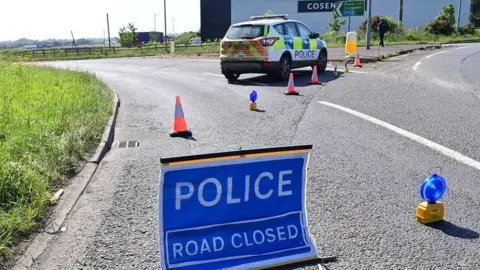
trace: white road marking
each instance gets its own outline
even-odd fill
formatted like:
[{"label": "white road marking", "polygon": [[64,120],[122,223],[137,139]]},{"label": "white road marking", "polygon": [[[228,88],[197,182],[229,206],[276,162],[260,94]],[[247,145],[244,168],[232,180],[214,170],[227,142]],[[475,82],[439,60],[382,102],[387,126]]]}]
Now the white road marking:
[{"label": "white road marking", "polygon": [[219,74],[207,73],[202,73],[202,74],[211,76],[222,77],[223,79],[224,76]]},{"label": "white road marking", "polygon": [[419,66],[423,63],[419,61],[420,62],[415,62],[417,63],[413,66],[413,70],[416,70],[418,67]]},{"label": "white road marking", "polygon": [[[463,47],[459,47],[449,50],[442,51],[432,54],[431,54],[425,57],[424,59],[428,59],[434,56],[448,52],[452,50],[462,49],[464,48],[468,48],[471,46],[461,46]],[[413,67],[414,72],[422,62],[418,61],[420,62],[417,62]]]},{"label": "white road marking", "polygon": [[436,55],[442,54],[449,51],[450,50],[447,50],[439,52],[426,56],[425,59],[428,59]]},{"label": "white road marking", "polygon": [[459,49],[468,48],[471,46],[461,46],[463,47],[459,47],[452,49],[454,50]]},{"label": "white road marking", "polygon": [[390,124],[383,121],[348,108],[338,105],[324,101],[319,101],[318,103],[337,109],[370,122],[378,125],[410,139],[430,148],[439,152],[446,156],[454,159],[461,163],[476,169],[480,171],[480,162],[466,156],[460,153],[436,143],[420,136],[407,131]]}]

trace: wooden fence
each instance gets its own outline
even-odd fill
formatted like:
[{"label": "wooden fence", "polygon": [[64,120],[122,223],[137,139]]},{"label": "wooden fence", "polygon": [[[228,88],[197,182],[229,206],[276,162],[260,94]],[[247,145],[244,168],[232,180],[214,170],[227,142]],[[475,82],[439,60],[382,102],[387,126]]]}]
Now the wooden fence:
[{"label": "wooden fence", "polygon": [[[65,48],[59,48],[41,49],[20,51],[7,53],[7,55],[14,56],[27,56],[40,57],[49,55],[60,56],[64,55],[67,56],[73,54],[81,55],[90,54],[88,55],[97,54],[115,54],[121,52],[130,52],[134,51],[141,52],[145,50],[165,50],[165,44],[156,44],[154,45],[146,45],[135,47],[87,47]],[[185,50],[197,48],[200,52],[202,48],[206,50],[215,48],[219,48],[220,44],[218,43],[208,43],[206,44],[193,45],[185,44],[175,44],[175,50],[183,51]],[[167,49],[169,53],[170,47],[168,44]]]}]

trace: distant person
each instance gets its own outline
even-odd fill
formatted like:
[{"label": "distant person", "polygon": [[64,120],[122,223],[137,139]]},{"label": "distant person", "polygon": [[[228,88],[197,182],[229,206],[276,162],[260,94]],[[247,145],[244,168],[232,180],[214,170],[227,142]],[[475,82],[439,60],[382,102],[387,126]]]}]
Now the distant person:
[{"label": "distant person", "polygon": [[384,40],[385,34],[388,30],[388,26],[384,18],[380,18],[380,22],[378,28],[380,40],[380,42],[379,46],[384,47]]}]

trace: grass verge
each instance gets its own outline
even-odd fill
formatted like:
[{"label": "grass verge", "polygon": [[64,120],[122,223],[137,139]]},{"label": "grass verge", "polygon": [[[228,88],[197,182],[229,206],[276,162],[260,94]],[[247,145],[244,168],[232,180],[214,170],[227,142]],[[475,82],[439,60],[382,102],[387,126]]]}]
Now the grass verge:
[{"label": "grass verge", "polygon": [[[420,29],[408,29],[403,32],[397,33],[386,33],[384,41],[385,45],[399,45],[414,44],[437,43],[445,43],[467,41],[480,41],[480,29],[477,29],[473,35],[458,35],[456,34],[448,36],[430,34]],[[338,33],[336,34],[330,34],[322,35],[321,37],[327,44],[329,48],[344,47],[346,35],[345,33]],[[366,46],[365,33],[359,33],[357,46]],[[371,44],[379,45],[379,41],[378,32],[372,32],[372,37]]]},{"label": "grass verge", "polygon": [[58,70],[51,68],[8,63],[0,60],[0,264],[11,252],[11,248],[36,228],[49,206],[54,187],[67,177],[73,175],[87,154],[92,151],[101,138],[104,128],[112,112],[112,93],[106,86],[89,73]]},{"label": "grass verge", "polygon": [[[75,52],[66,52],[60,49],[53,49],[39,50],[35,52],[26,50],[21,51],[16,49],[2,51],[6,58],[12,61],[33,61],[66,60],[92,59],[105,58],[128,57],[157,56],[166,56],[170,54],[161,44],[156,46],[146,46],[139,48],[117,48],[114,50],[93,51]],[[445,43],[467,41],[480,41],[480,29],[476,29],[474,34],[470,35],[459,35],[455,34],[450,36],[434,35],[428,33],[421,29],[408,29],[403,31],[387,33],[385,37],[385,45],[392,45],[422,44],[433,43]],[[185,46],[182,44],[176,44],[174,55],[189,55],[218,54],[220,45],[212,43],[201,46]],[[346,33],[339,33],[335,34],[328,34],[320,36],[327,44],[328,48],[340,48],[345,46]],[[366,46],[365,37],[365,33],[359,33],[357,46]],[[372,32],[372,37],[371,44],[378,45],[379,41],[377,32]]]},{"label": "grass verge", "polygon": [[[145,46],[140,48],[116,48],[114,50],[87,52],[70,52],[66,53],[62,50],[59,49],[55,50],[37,50],[34,55],[32,51],[26,51],[14,54],[10,52],[4,52],[5,58],[11,61],[40,61],[63,60],[97,59],[104,58],[131,57],[156,56],[166,55],[171,54],[162,46],[155,47],[151,46]],[[195,46],[191,46],[187,47],[179,44],[175,49],[175,55],[193,55],[205,53],[219,53],[219,45]]]}]

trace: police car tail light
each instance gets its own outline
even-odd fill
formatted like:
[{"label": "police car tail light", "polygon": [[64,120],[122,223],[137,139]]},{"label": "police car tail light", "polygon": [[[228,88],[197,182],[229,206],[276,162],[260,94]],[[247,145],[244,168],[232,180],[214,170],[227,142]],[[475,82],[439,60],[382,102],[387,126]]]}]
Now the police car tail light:
[{"label": "police car tail light", "polygon": [[260,40],[261,44],[264,46],[273,46],[276,41],[280,39],[277,37],[267,37],[269,38],[264,38]]}]

